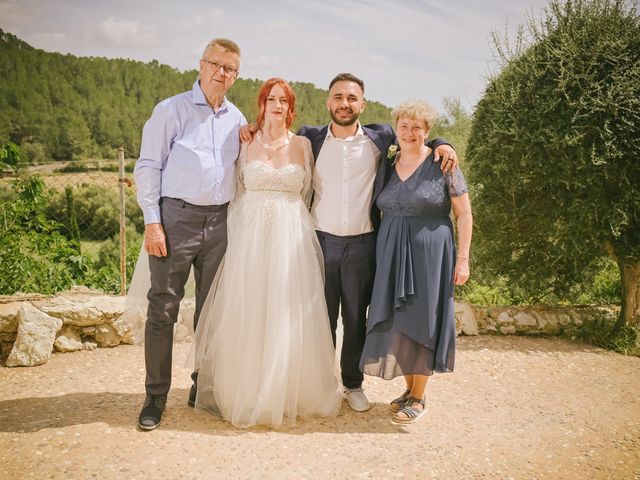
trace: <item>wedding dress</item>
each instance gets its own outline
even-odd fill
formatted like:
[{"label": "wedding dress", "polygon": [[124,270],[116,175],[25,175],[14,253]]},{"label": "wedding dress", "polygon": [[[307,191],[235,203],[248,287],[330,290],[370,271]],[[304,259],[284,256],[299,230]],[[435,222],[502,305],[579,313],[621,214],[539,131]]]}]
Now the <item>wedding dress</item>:
[{"label": "wedding dress", "polygon": [[294,162],[277,169],[259,160],[247,161],[247,146],[242,147],[237,166],[237,192],[228,212],[228,248],[202,312],[195,335],[195,369],[199,372],[196,407],[219,414],[235,426],[295,424],[296,417],[337,416],[341,401],[334,351],[324,296],[322,255],[308,210],[311,193],[312,152],[307,138],[295,137],[304,144],[304,167]]}]

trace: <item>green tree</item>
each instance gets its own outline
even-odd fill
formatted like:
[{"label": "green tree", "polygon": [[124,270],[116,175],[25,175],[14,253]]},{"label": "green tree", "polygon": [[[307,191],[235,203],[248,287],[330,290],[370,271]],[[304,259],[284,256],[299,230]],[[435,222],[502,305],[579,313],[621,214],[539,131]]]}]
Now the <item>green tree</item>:
[{"label": "green tree", "polygon": [[19,168],[20,159],[18,147],[12,142],[6,142],[0,149],[0,170],[6,168],[10,168],[16,173],[18,172]]},{"label": "green tree", "polygon": [[61,234],[62,225],[46,218],[43,212],[43,208],[46,201],[43,181],[37,177],[31,177],[27,179],[17,179],[12,182],[12,194],[0,204],[0,294],[12,294],[18,291],[27,292],[51,293],[68,288],[76,283],[87,274],[88,265],[85,258],[77,254],[77,244],[69,240]]},{"label": "green tree", "polygon": [[[473,182],[478,263],[483,263],[495,274],[507,279],[507,285],[524,289],[531,300],[566,297],[572,289],[591,284],[600,270],[603,256],[610,255],[619,266],[622,289],[620,325],[640,326],[640,130],[640,20],[637,14],[638,5],[620,0],[551,0],[540,20],[530,19],[514,44],[494,36],[501,69],[490,81],[476,109],[467,151],[468,175]],[[525,45],[525,32],[530,41]]]},{"label": "green tree", "polygon": [[466,146],[471,132],[472,116],[463,106],[459,98],[444,98],[443,105],[446,114],[438,117],[429,134],[430,138],[435,138],[437,137],[446,138],[455,148],[460,161],[464,169],[463,161],[466,156]]}]

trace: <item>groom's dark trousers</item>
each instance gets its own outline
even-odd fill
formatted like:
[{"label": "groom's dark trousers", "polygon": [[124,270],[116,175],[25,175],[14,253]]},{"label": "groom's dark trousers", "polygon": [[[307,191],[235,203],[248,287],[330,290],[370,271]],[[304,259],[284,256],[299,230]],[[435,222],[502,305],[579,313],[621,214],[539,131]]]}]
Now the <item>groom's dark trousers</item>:
[{"label": "groom's dark trousers", "polygon": [[342,303],[343,341],[340,363],[343,385],[347,388],[359,388],[363,381],[363,373],[358,369],[366,334],[366,318],[367,308],[370,302],[375,272],[375,258],[376,238],[374,232],[350,236],[337,236],[317,231],[325,262],[325,295],[334,345],[336,344],[336,330],[340,307]]},{"label": "groom's dark trousers", "polygon": [[185,294],[184,289],[193,265],[196,289],[195,294],[196,299],[194,321],[195,329],[204,303],[227,246],[227,231],[226,224],[228,204],[205,206],[192,205],[181,200],[163,197],[160,204],[162,223],[166,237],[167,257],[149,256],[151,286],[148,296],[149,303],[145,331],[146,393],[153,395],[166,395],[170,389],[172,360],[173,330],[178,315],[180,302]]}]

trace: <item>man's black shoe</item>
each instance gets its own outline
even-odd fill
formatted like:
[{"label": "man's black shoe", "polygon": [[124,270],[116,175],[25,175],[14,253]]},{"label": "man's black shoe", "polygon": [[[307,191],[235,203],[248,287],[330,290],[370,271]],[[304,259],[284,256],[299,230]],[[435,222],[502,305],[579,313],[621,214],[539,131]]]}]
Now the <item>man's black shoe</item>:
[{"label": "man's black shoe", "polygon": [[138,424],[139,428],[146,431],[155,429],[160,425],[165,408],[167,397],[166,395],[146,395],[145,401],[138,420]]},{"label": "man's black shoe", "polygon": [[193,383],[190,389],[188,400],[188,406],[193,408],[195,405],[197,393],[197,387],[195,383]]}]

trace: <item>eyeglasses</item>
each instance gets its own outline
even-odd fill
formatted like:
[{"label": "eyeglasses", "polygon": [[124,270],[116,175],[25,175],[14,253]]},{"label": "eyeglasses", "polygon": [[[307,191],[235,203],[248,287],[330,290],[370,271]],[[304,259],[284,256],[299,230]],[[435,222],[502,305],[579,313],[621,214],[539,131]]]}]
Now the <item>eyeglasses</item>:
[{"label": "eyeglasses", "polygon": [[223,70],[225,75],[230,76],[237,73],[238,71],[239,70],[235,67],[230,65],[222,65],[214,61],[207,60],[205,59],[201,59],[201,61],[206,63],[210,65],[214,68],[214,71],[218,71],[221,67]]}]

